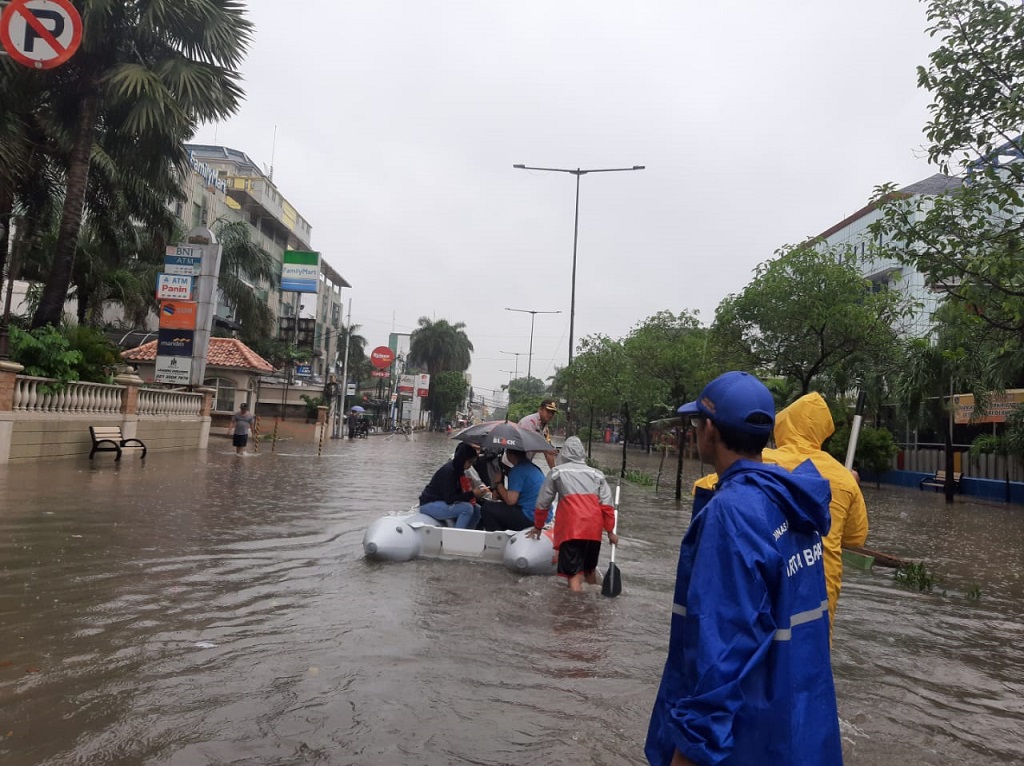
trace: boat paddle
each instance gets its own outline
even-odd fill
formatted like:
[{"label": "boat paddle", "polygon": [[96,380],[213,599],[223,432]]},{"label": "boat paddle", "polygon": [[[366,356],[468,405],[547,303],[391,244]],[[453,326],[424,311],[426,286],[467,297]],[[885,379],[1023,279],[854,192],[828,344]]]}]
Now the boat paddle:
[{"label": "boat paddle", "polygon": [[[615,558],[616,544],[611,544],[611,557],[609,566],[602,582],[602,595],[608,597],[617,597],[621,592],[622,588],[621,577],[621,573],[618,567],[615,563]],[[615,496],[615,519],[613,527],[613,533],[617,533],[618,512],[621,484],[621,479],[616,487]]]}]

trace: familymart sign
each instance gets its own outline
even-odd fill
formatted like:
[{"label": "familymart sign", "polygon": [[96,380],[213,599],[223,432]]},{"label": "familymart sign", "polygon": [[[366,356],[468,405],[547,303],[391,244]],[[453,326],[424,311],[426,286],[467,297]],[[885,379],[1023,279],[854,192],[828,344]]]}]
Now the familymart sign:
[{"label": "familymart sign", "polygon": [[308,251],[289,251],[283,253],[281,280],[281,291],[286,292],[317,293],[320,273],[320,253]]}]

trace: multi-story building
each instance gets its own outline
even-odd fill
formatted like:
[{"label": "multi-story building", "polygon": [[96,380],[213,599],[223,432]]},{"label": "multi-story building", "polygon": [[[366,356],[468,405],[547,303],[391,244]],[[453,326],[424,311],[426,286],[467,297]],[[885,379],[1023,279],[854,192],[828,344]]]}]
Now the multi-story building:
[{"label": "multi-story building", "polygon": [[[861,260],[863,275],[878,286],[898,290],[914,302],[916,308],[899,329],[910,337],[927,337],[933,330],[932,316],[938,307],[942,295],[926,285],[924,275],[892,258],[881,258],[872,248],[872,244],[884,245],[888,243],[876,242],[870,229],[882,216],[879,203],[872,202],[823,232],[816,238],[826,247],[852,250]],[[939,174],[930,177],[900,189],[895,194],[901,197],[924,197],[926,202],[920,215],[928,208],[928,199],[958,188],[961,184],[959,179]]]},{"label": "multi-story building", "polygon": [[[218,221],[243,221],[249,225],[251,240],[281,264],[286,250],[312,251],[312,232],[310,224],[281,193],[268,175],[246,153],[228,147],[196,144],[187,144],[192,171],[182,180],[186,200],[176,203],[175,213],[187,228],[203,225],[214,229]],[[321,253],[319,287],[315,298],[310,294],[282,292],[268,284],[252,285],[258,294],[270,307],[276,319],[287,318],[311,319],[314,324],[312,374],[321,376],[326,374],[338,355],[338,331],[342,325],[342,288],[352,287],[327,261]],[[218,323],[237,328],[228,306],[222,304],[218,309]]]}]

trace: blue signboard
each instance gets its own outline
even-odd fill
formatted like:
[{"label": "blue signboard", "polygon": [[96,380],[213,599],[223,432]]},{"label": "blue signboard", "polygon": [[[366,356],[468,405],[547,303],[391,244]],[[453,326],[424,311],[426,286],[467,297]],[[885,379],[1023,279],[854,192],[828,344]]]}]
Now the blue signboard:
[{"label": "blue signboard", "polygon": [[191,357],[193,353],[195,331],[178,329],[159,329],[158,334],[158,356],[182,356]]},{"label": "blue signboard", "polygon": [[298,364],[295,368],[296,374],[302,376],[308,376],[312,374],[311,365],[307,364]]},{"label": "blue signboard", "polygon": [[165,255],[164,262],[164,273],[177,275],[196,276],[200,274],[202,260],[202,256],[170,255]]}]

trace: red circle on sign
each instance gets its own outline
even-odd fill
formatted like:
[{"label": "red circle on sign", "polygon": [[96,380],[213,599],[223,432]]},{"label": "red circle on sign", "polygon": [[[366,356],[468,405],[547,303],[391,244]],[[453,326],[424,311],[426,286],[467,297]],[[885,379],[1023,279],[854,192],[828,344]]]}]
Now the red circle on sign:
[{"label": "red circle on sign", "polygon": [[[14,60],[25,66],[40,69],[54,68],[66,62],[77,50],[81,42],[83,25],[79,13],[69,0],[12,0],[0,16],[0,42]],[[46,46],[54,54],[47,58],[34,58],[25,52],[29,29],[34,37],[33,43]],[[53,30],[47,27],[42,20],[33,14],[32,9],[49,12],[60,17],[61,31],[56,37]],[[17,40],[11,35],[12,26],[17,22],[24,25],[25,40]],[[70,25],[70,38],[63,33],[64,24]]]},{"label": "red circle on sign", "polygon": [[393,363],[395,356],[394,352],[388,347],[384,346],[380,346],[373,349],[370,355],[370,361],[373,366],[379,369],[385,369]]}]

